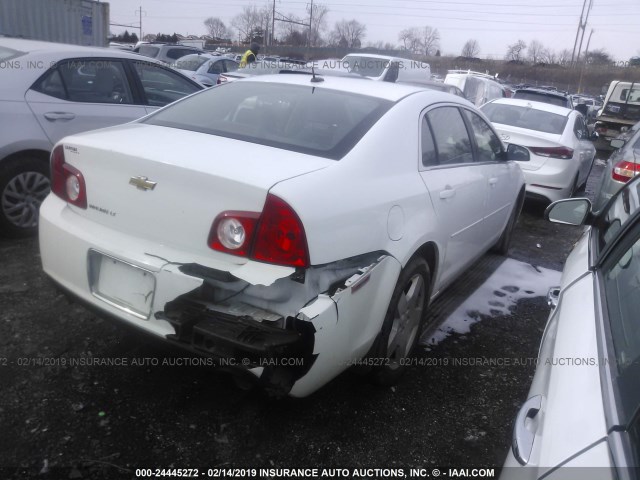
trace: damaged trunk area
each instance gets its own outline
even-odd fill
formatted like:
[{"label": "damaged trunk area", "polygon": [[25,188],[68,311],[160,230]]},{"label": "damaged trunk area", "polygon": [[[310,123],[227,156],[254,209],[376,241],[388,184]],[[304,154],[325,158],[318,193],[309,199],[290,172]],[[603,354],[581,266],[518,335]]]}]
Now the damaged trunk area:
[{"label": "damaged trunk area", "polygon": [[[345,330],[336,327],[340,318],[341,304],[346,306],[345,314],[350,314],[373,301],[369,295],[377,293],[377,288],[363,288],[370,282],[372,272],[382,261],[391,258],[378,251],[329,264],[296,271],[287,277],[277,279],[269,285],[252,284],[229,273],[195,264],[186,264],[179,267],[180,273],[203,280],[199,287],[166,303],[163,311],[155,312],[155,319],[170,322],[176,333],[167,335],[167,339],[196,353],[216,358],[220,366],[231,372],[247,375],[269,391],[277,395],[289,394],[295,383],[310,372],[321,356],[335,359],[340,357],[340,352],[331,352],[331,336],[345,334]],[[333,371],[337,374],[341,369],[315,366],[324,383],[330,379],[326,372]],[[343,339],[335,342],[338,349],[349,349],[351,344]],[[343,301],[345,292],[349,292],[349,301]],[[356,305],[352,305],[352,297],[357,299]],[[361,315],[367,316],[369,312],[363,311]]]}]

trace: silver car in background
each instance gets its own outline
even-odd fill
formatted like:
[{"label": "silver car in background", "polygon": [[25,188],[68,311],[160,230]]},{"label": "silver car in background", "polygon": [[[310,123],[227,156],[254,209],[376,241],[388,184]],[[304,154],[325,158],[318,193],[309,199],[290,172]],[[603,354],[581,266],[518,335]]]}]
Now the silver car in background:
[{"label": "silver car in background", "polygon": [[544,214],[553,222],[576,225],[589,225],[566,261],[560,286],[549,291],[548,301],[553,308],[542,337],[535,374],[529,392],[518,413],[514,425],[512,446],[501,474],[501,479],[581,479],[637,479],[640,457],[640,176],[626,184],[599,213],[592,214],[590,200],[583,198],[564,199],[552,204]]},{"label": "silver car in background", "polygon": [[640,121],[629,130],[623,133],[609,143],[615,149],[607,161],[605,170],[603,173],[601,183],[594,204],[594,210],[597,211],[604,207],[611,197],[618,191],[631,179],[640,173]]},{"label": "silver car in background", "polygon": [[234,60],[224,56],[217,55],[206,53],[196,53],[187,55],[177,60],[172,66],[176,70],[207,87],[217,85],[219,76],[223,74],[236,71],[240,64]]}]

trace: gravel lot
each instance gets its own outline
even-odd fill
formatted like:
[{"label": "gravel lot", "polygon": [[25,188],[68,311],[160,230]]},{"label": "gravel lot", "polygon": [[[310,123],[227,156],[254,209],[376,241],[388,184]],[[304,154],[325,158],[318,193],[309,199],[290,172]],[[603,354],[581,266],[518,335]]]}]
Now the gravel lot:
[{"label": "gravel lot", "polygon": [[[180,364],[186,354],[102,320],[58,295],[41,272],[36,239],[21,241],[0,240],[0,386],[0,478],[110,478],[136,478],[136,468],[198,468],[202,477],[209,468],[442,468],[500,468],[510,444],[512,421],[525,398],[533,372],[533,365],[453,365],[453,359],[486,358],[535,358],[548,311],[544,297],[521,300],[508,315],[484,316],[466,335],[452,335],[429,351],[419,350],[415,364],[396,388],[377,388],[353,373],[345,373],[310,398],[274,400],[257,391],[240,390],[227,376],[216,373],[214,368],[161,365],[166,358]],[[559,270],[582,229],[555,225],[542,220],[542,206],[526,203],[509,257],[534,265]],[[460,303],[471,290],[453,287],[435,306],[440,317]],[[128,366],[69,366],[70,360],[81,358],[125,358]],[[595,165],[586,193],[592,196],[603,166]]]}]

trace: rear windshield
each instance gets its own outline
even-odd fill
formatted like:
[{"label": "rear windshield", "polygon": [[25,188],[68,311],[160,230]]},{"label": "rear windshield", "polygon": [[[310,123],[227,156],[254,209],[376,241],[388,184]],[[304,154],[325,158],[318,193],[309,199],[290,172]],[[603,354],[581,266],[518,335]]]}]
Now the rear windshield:
[{"label": "rear windshield", "polygon": [[177,69],[192,71],[195,71],[204,63],[208,60],[208,57],[200,55],[194,54],[181,57],[174,65]]},{"label": "rear windshield", "polygon": [[12,49],[0,46],[0,62],[5,62],[12,59],[16,58],[25,54],[25,52],[19,51]]},{"label": "rear windshield", "polygon": [[543,93],[520,91],[516,91],[512,98],[528,100],[541,102],[563,107],[567,108],[568,104],[568,100],[564,98],[552,95],[548,95]]},{"label": "rear windshield", "polygon": [[518,127],[546,133],[557,134],[561,134],[564,130],[568,116],[548,112],[529,107],[525,107],[495,103],[489,103],[482,106],[481,109],[487,116],[491,122],[506,125]]},{"label": "rear windshield", "polygon": [[155,58],[160,50],[159,47],[153,46],[141,45],[138,50],[138,53],[142,55],[150,57]]},{"label": "rear windshield", "polygon": [[240,81],[216,87],[172,105],[143,120],[142,123],[182,129],[246,141],[337,160],[343,157],[364,135],[379,118],[392,106],[393,102],[373,97],[302,85],[286,85],[271,83]]}]

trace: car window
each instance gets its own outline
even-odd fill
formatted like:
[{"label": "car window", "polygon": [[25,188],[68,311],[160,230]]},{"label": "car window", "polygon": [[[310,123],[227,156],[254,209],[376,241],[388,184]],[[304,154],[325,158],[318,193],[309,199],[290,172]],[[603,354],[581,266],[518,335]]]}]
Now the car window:
[{"label": "car window", "polygon": [[640,181],[635,181],[619,191],[610,201],[599,215],[594,224],[596,231],[599,251],[604,250],[612,241],[640,207]]},{"label": "car window", "polygon": [[452,165],[473,162],[473,156],[471,144],[465,124],[459,110],[454,107],[440,107],[427,112],[427,117],[432,130],[437,151],[437,165]]},{"label": "car window", "polygon": [[503,155],[503,149],[501,141],[483,119],[478,115],[466,109],[463,111],[470,123],[474,136],[477,149],[477,161],[482,162],[491,162],[500,160]]},{"label": "car window", "polygon": [[612,345],[615,355],[616,384],[622,407],[620,413],[623,424],[627,424],[640,403],[640,392],[637,381],[640,370],[640,323],[637,316],[640,311],[640,237],[640,229],[636,228],[629,231],[629,242],[623,242],[612,251],[610,256],[604,264],[602,273],[606,302],[606,308]]},{"label": "car window", "polygon": [[183,97],[199,90],[199,88],[177,73],[170,70],[154,64],[145,62],[134,62],[135,69],[142,84],[146,97],[148,106],[164,106]]},{"label": "car window", "polygon": [[579,139],[584,139],[586,138],[585,133],[586,130],[584,122],[582,117],[581,116],[577,116],[574,125],[574,135]]},{"label": "car window", "polygon": [[75,102],[129,104],[133,103],[133,99],[129,85],[122,62],[108,59],[72,59],[59,64],[56,68],[52,70],[34,87],[36,91],[59,98]]},{"label": "car window", "polygon": [[424,115],[421,127],[421,137],[422,159],[422,163],[423,167],[438,166],[437,152],[436,151],[432,133],[426,117]]},{"label": "car window", "polygon": [[229,60],[224,60],[225,66],[225,72],[232,72],[237,70],[239,65],[238,64],[237,62]]},{"label": "car window", "polygon": [[209,74],[218,74],[225,73],[224,68],[224,62],[222,61],[219,61],[212,63],[209,68],[208,71]]},{"label": "car window", "polygon": [[170,59],[175,60],[180,58],[188,54],[194,53],[194,50],[183,48],[171,48],[166,50],[165,56]]},{"label": "car window", "polygon": [[180,58],[175,64],[175,68],[182,70],[195,71],[203,64],[209,59],[205,56],[199,55],[187,55]]},{"label": "car window", "polygon": [[519,106],[492,102],[482,106],[481,109],[489,119],[493,123],[508,125],[548,133],[560,135],[564,131],[568,117],[564,115],[557,114],[537,109],[531,106]]},{"label": "car window", "polygon": [[374,123],[390,108],[393,103],[379,98],[305,85],[285,85],[274,83],[246,81],[229,83],[180,102],[145,119],[144,123],[166,126],[216,135],[334,159],[340,159],[358,142]]},{"label": "car window", "polygon": [[138,49],[137,53],[148,57],[155,58],[158,54],[160,50],[160,48],[156,46],[145,45],[141,45]]}]

